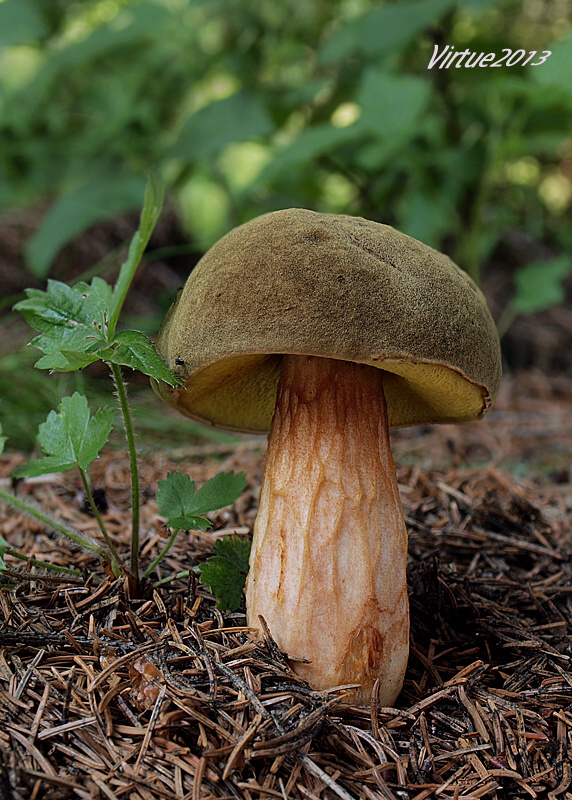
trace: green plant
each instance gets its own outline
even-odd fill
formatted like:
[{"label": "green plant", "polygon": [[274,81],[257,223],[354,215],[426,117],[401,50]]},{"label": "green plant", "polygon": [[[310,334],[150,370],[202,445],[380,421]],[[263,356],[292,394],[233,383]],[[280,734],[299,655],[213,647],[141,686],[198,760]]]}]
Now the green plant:
[{"label": "green plant", "polygon": [[499,335],[502,338],[514,321],[520,315],[528,315],[540,312],[564,301],[565,297],[564,281],[572,272],[572,257],[564,255],[548,261],[534,261],[521,268],[514,277],[515,291],[513,296],[507,305],[497,323]]},{"label": "green plant", "polygon": [[250,540],[245,540],[236,534],[224,539],[217,540],[213,547],[214,555],[203,564],[195,568],[199,575],[201,582],[209,586],[212,592],[217,598],[219,607],[233,611],[239,607],[246,578],[248,573],[251,544]]},{"label": "green plant", "polygon": [[[200,515],[233,503],[245,487],[244,473],[220,473],[207,482],[195,494],[195,485],[186,474],[168,472],[166,480],[160,481],[157,502],[160,513],[166,517],[166,525],[171,530],[171,534],[163,550],[145,571],[145,576],[149,575],[171,547],[179,531],[191,529],[208,530],[211,522]],[[195,568],[200,577],[201,582],[209,586],[221,609],[235,611],[239,606],[247,574],[250,549],[250,542],[235,535],[214,543],[214,556],[207,560],[206,564]],[[187,577],[190,572],[186,571],[176,577]]]},{"label": "green plant", "polygon": [[[195,493],[195,486],[185,474],[169,472],[166,480],[159,483],[158,506],[172,532],[164,549],[142,573],[139,562],[139,473],[132,417],[122,373],[122,367],[135,368],[154,379],[176,386],[179,381],[166,366],[147,337],[137,330],[117,331],[118,321],[126,295],[162,207],[162,186],[154,176],[148,182],[139,228],[131,243],[128,256],[113,287],[97,276],[90,284],[81,282],[72,286],[51,279],[46,290],[28,289],[26,299],[15,306],[39,334],[30,343],[44,353],[36,364],[37,368],[62,372],[76,371],[99,359],[109,366],[118,399],[127,443],[131,478],[131,556],[129,570],[125,567],[94,500],[88,477],[88,469],[108,440],[114,424],[115,412],[111,407],[101,408],[92,416],[86,396],[78,392],[62,399],[57,412],[52,410],[39,428],[38,441],[45,455],[18,467],[13,472],[14,477],[30,477],[74,468],[78,470],[85,493],[105,543],[105,548],[85,535],[54,519],[35,506],[0,488],[0,500],[30,514],[106,561],[115,575],[128,574],[136,591],[141,591],[142,584],[171,547],[179,530],[206,529],[212,524],[202,515],[234,502],[245,486],[244,474],[219,473]],[[20,557],[0,543],[0,556],[6,552]],[[0,451],[4,445],[5,437],[0,437]]]}]

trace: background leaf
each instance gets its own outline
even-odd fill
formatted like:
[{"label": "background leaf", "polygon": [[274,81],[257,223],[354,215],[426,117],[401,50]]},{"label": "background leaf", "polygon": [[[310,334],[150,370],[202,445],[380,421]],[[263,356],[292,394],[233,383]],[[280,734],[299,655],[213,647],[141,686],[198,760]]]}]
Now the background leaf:
[{"label": "background leaf", "polygon": [[144,0],[132,5],[122,25],[110,25],[105,23],[77,41],[72,40],[64,46],[58,48],[50,62],[53,69],[60,76],[102,60],[112,58],[116,52],[120,53],[133,47],[142,47],[152,42],[158,35],[165,34],[173,20],[172,16],[166,9],[155,3]]},{"label": "background leaf", "polygon": [[353,22],[340,27],[336,34],[319,50],[319,63],[325,66],[342,62],[356,53],[379,57],[384,53],[404,48],[426,28],[455,6],[455,0],[418,0],[414,2],[395,3],[372,9]]},{"label": "background leaf", "polygon": [[217,100],[200,109],[186,121],[177,140],[170,152],[171,156],[195,161],[212,156],[232,142],[252,140],[268,135],[273,127],[270,118],[260,98],[246,89],[221,100]]},{"label": "background leaf", "polygon": [[516,290],[512,302],[513,307],[516,312],[522,314],[536,313],[562,301],[565,296],[563,285],[564,279],[572,273],[572,259],[568,256],[562,256],[547,262],[533,262],[520,269],[516,274],[514,278]]},{"label": "background leaf", "polygon": [[357,100],[362,110],[359,125],[384,140],[391,141],[399,150],[403,145],[403,141],[413,138],[417,134],[420,118],[428,107],[431,96],[431,86],[428,80],[416,77],[391,75],[376,69],[369,69],[363,75],[357,96]]},{"label": "background leaf", "polygon": [[145,187],[144,179],[141,175],[129,176],[116,175],[96,177],[69,193],[61,196],[52,206],[44,218],[40,227],[27,245],[26,254],[30,270],[38,278],[46,277],[51,263],[61,248],[72,238],[80,234],[96,222],[140,207]]},{"label": "background leaf", "polygon": [[[551,51],[551,55],[547,58],[545,62],[539,65],[529,67],[530,72],[533,79],[537,84],[543,87],[556,87],[562,90],[572,98],[572,82],[570,79],[570,65],[572,62],[572,34],[562,40],[551,43],[544,49]],[[540,60],[537,56],[533,61],[538,61]]]},{"label": "background leaf", "polygon": [[8,45],[16,45],[33,42],[34,40],[42,37],[48,32],[43,19],[33,3],[28,0],[4,0],[0,5],[0,47]]},{"label": "background leaf", "polygon": [[339,147],[364,137],[364,130],[357,125],[340,128],[329,124],[323,124],[303,130],[296,139],[281,150],[277,151],[276,155],[262,171],[258,180],[263,184],[269,181],[274,181],[294,170],[302,170],[305,165],[320,157],[335,151]]}]

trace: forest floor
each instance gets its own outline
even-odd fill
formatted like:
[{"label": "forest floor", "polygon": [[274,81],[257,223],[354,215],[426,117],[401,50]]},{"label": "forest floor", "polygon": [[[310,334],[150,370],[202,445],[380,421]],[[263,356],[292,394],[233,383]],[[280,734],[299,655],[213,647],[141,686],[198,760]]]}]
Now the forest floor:
[{"label": "forest floor", "polygon": [[[394,708],[352,706],[348,690],[313,693],[295,674],[271,640],[260,643],[250,638],[242,611],[221,614],[207,590],[192,580],[175,580],[139,599],[130,597],[124,581],[108,576],[91,556],[72,548],[33,520],[0,507],[0,534],[15,548],[39,559],[83,570],[84,578],[71,579],[28,568],[7,555],[0,608],[0,797],[16,800],[163,800],[309,798],[377,799],[572,798],[572,471],[572,380],[530,372],[506,377],[494,410],[483,421],[467,426],[438,426],[394,432],[393,447],[409,539],[408,579],[411,615],[410,659],[403,690]],[[245,536],[252,532],[266,440],[247,436],[235,444],[211,443],[143,453],[142,559],[146,562],[158,552],[167,535],[154,500],[157,482],[170,469],[186,470],[199,484],[223,468],[246,471],[249,488],[232,508],[215,513],[211,532],[182,534],[160,568],[159,578],[188,569],[208,556],[216,539],[235,532]],[[93,465],[94,488],[103,490],[107,507],[104,518],[122,553],[129,553],[129,477],[127,456],[111,449]],[[69,473],[21,482],[14,489],[97,538],[97,525],[84,509],[80,483]],[[13,453],[0,456],[0,480],[9,485],[8,473],[25,457]]]},{"label": "forest floor", "polygon": [[[509,366],[494,408],[484,420],[468,426],[430,426],[393,432],[392,442],[409,539],[408,579],[411,615],[410,657],[404,687],[393,708],[352,705],[349,690],[315,693],[297,678],[270,639],[260,643],[250,637],[243,612],[221,613],[205,588],[192,580],[172,580],[143,598],[132,598],[125,582],[106,575],[99,563],[29,518],[0,506],[0,534],[20,553],[83,571],[83,578],[60,577],[6,556],[0,591],[0,800],[198,800],[343,799],[375,800],[572,799],[572,305],[568,301],[536,316],[517,318],[502,342]],[[199,484],[221,470],[246,471],[249,487],[233,507],[213,514],[211,532],[181,534],[156,575],[165,579],[208,558],[218,537],[251,534],[264,460],[265,438],[246,438],[173,447],[141,443],[143,563],[149,563],[165,543],[166,531],[155,502],[156,483],[171,469],[185,470]],[[126,313],[155,326],[197,257],[143,263],[131,292]],[[106,505],[105,522],[126,559],[130,549],[130,484],[127,455],[111,448],[93,465],[93,483]],[[72,472],[19,482],[13,489],[97,538],[97,524],[86,511],[81,485]],[[21,248],[39,221],[26,212],[0,224],[0,294],[7,309],[33,280],[22,264]],[[133,232],[136,217],[98,226],[62,254],[52,276],[68,281],[123,244]],[[501,260],[485,271],[483,288],[497,320],[512,293],[512,275]],[[17,352],[30,333],[14,315],[4,325],[0,354]],[[173,215],[164,217],[152,244],[158,250],[179,241]],[[0,483],[10,487],[9,473],[26,456],[12,452],[0,456]]]}]

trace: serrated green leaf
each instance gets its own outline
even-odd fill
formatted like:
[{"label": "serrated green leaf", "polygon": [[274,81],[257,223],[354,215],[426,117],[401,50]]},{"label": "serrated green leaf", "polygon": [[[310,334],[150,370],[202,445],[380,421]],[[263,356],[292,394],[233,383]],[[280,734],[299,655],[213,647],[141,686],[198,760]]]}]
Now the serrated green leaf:
[{"label": "serrated green leaf", "polygon": [[172,528],[179,530],[196,530],[207,531],[212,527],[212,523],[206,518],[198,516],[187,516],[189,515],[178,518],[172,518]]},{"label": "serrated green leaf", "polygon": [[22,312],[25,317],[33,321],[33,327],[42,332],[49,332],[55,327],[79,327],[94,324],[104,326],[111,297],[111,287],[102,278],[94,278],[91,285],[81,282],[71,286],[53,279],[48,280],[47,290],[26,289],[27,299],[16,304],[14,308]]},{"label": "serrated green leaf", "polygon": [[249,559],[251,547],[251,541],[235,534],[217,540],[213,546],[213,550],[216,556],[222,557],[234,564],[242,572],[247,573],[249,568]]},{"label": "serrated green leaf", "polygon": [[114,411],[110,408],[99,409],[94,416],[90,415],[87,399],[76,391],[73,396],[62,399],[58,412],[51,411],[46,420],[39,428],[38,442],[47,455],[46,459],[31,462],[18,468],[18,474],[28,476],[45,474],[54,470],[62,471],[77,466],[86,469],[89,464],[97,458],[101,449],[107,441],[113,425]]},{"label": "serrated green leaf", "polygon": [[[75,371],[84,368],[95,361],[99,360],[99,355],[96,353],[79,353],[75,351],[63,350],[62,349],[61,354],[66,360],[69,368],[61,371]],[[36,364],[35,366],[40,366],[45,357],[42,357]]]},{"label": "serrated green leaf", "polygon": [[236,475],[232,472],[226,473],[220,473],[205,483],[197,493],[195,489],[195,484],[188,475],[180,472],[168,472],[166,479],[158,482],[158,490],[156,500],[160,514],[167,518],[167,527],[185,530],[206,530],[211,526],[210,522],[199,515],[216,510],[232,503],[237,499],[246,484],[243,473]]},{"label": "serrated green leaf", "polygon": [[62,472],[74,468],[77,462],[55,456],[48,456],[44,458],[32,460],[15,468],[12,472],[12,476],[17,478],[26,477],[36,477],[56,472]]},{"label": "serrated green leaf", "polygon": [[196,493],[194,499],[195,505],[194,514],[202,514],[222,508],[235,502],[247,485],[246,477],[244,473],[235,473],[231,471],[224,473],[219,473],[205,483]]},{"label": "serrated green leaf", "polygon": [[249,559],[251,544],[249,540],[243,539],[236,534],[216,541],[214,547],[215,555],[207,560],[206,563],[197,567],[201,583],[208,586],[213,595],[217,598],[217,606],[224,610],[235,611],[240,605],[249,565]]},{"label": "serrated green leaf", "polygon": [[[49,280],[47,291],[27,289],[27,298],[16,305],[15,309],[21,312],[32,327],[42,333],[32,340],[31,344],[44,352],[45,356],[36,363],[38,367],[61,371],[69,371],[76,368],[73,364],[74,358],[72,354],[91,353],[106,343],[105,332],[111,296],[111,287],[100,278],[94,278],[91,285],[82,282],[72,286],[53,280]],[[77,358],[78,363],[94,361],[91,355],[89,359]]]},{"label": "serrated green leaf", "polygon": [[166,365],[157,352],[153,344],[146,335],[138,331],[129,330],[118,333],[113,343],[107,348],[98,351],[98,356],[102,360],[136,369],[158,381],[163,381],[172,386],[178,386],[181,382]]},{"label": "serrated green leaf", "polygon": [[191,480],[189,476],[180,472],[169,472],[165,480],[159,480],[156,498],[159,513],[166,518],[167,527],[188,530],[192,529],[190,524],[187,528],[186,524],[193,515],[192,507],[195,491],[195,482]]}]

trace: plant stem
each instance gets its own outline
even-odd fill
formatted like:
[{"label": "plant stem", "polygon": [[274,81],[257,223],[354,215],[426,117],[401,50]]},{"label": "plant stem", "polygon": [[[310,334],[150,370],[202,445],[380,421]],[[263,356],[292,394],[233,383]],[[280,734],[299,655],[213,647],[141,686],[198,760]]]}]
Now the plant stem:
[{"label": "plant stem", "polygon": [[484,215],[494,184],[493,178],[498,159],[499,148],[502,142],[502,127],[498,124],[491,128],[487,135],[485,153],[478,183],[473,192],[469,218],[455,252],[454,259],[461,267],[475,282],[479,287],[483,232],[486,226]]},{"label": "plant stem", "polygon": [[497,329],[499,337],[502,340],[504,336],[518,315],[511,300],[509,302],[501,314],[497,322]]},{"label": "plant stem", "polygon": [[96,505],[89,484],[85,470],[78,465],[78,468],[84,489],[87,498],[95,518],[109,550],[113,558],[115,570],[118,569],[118,575],[124,572],[121,559],[111,539],[105,526],[99,510]]},{"label": "plant stem", "polygon": [[112,298],[112,309],[108,325],[108,336],[110,341],[113,339],[120,314],[123,305],[133,278],[162,209],[164,189],[159,175],[151,171],[148,175],[145,197],[138,230],[132,240],[126,262],[122,265],[118,279],[114,287]]},{"label": "plant stem", "polygon": [[8,547],[5,551],[5,555],[9,555],[15,558],[29,562],[32,562],[32,566],[37,566],[81,578],[82,577],[82,573],[78,571],[60,566],[49,562],[41,561],[32,556],[27,556]]},{"label": "plant stem", "polygon": [[48,527],[62,534],[86,550],[98,555],[103,560],[109,560],[109,553],[103,548],[91,539],[86,537],[78,531],[65,525],[47,514],[41,511],[32,504],[21,499],[10,493],[0,489],[0,499],[19,510],[28,514],[44,524]]},{"label": "plant stem", "polygon": [[152,588],[157,588],[165,584],[177,579],[187,578],[191,573],[189,570],[186,570],[164,578],[152,584]]},{"label": "plant stem", "polygon": [[166,555],[170,549],[175,540],[175,539],[179,532],[179,529],[174,529],[171,534],[163,550],[159,554],[151,563],[144,572],[144,576],[147,577],[150,575],[155,568],[162,560]]},{"label": "plant stem", "polygon": [[128,449],[131,479],[132,526],[131,537],[131,562],[130,566],[131,574],[137,583],[139,579],[139,518],[140,506],[138,466],[131,412],[127,398],[127,393],[120,367],[114,363],[110,365],[119,400],[124,423]]}]

